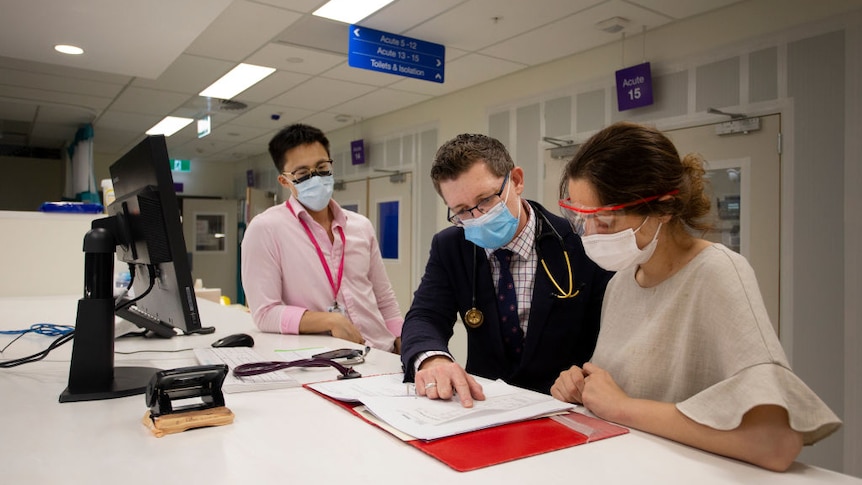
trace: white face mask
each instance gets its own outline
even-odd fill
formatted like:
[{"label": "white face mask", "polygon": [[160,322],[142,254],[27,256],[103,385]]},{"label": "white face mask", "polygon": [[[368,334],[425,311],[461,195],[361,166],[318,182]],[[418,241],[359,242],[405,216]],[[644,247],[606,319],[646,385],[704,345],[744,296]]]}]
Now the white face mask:
[{"label": "white face mask", "polygon": [[296,197],[303,206],[312,211],[320,211],[327,207],[333,193],[334,183],[334,177],[330,175],[328,176],[312,176],[309,179],[295,185],[297,192]]},{"label": "white face mask", "polygon": [[630,228],[613,234],[596,234],[585,236],[581,238],[587,256],[598,265],[607,271],[620,271],[635,265],[643,264],[649,260],[656,249],[658,236],[661,225],[661,221],[653,239],[642,249],[638,248],[635,234],[645,224],[646,220],[635,230]]}]

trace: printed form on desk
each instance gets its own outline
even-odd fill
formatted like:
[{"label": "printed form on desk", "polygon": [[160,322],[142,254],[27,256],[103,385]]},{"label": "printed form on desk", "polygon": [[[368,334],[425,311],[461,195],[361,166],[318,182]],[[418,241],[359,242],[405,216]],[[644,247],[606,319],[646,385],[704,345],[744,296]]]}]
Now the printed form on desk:
[{"label": "printed form on desk", "polygon": [[195,357],[201,365],[224,364],[228,365],[229,371],[222,386],[224,392],[230,393],[256,391],[296,387],[301,385],[299,381],[294,378],[291,371],[296,372],[296,369],[286,369],[269,373],[252,376],[238,377],[233,374],[234,367],[244,364],[277,360],[293,360],[310,358],[313,353],[321,352],[328,349],[319,348],[309,349],[281,350],[266,356],[262,355],[252,348],[246,347],[194,348]]},{"label": "printed form on desk", "polygon": [[500,380],[495,381],[473,376],[482,386],[486,397],[485,401],[474,401],[473,408],[464,408],[457,398],[449,400],[433,400],[423,396],[417,396],[412,384],[403,384],[403,374],[389,374],[358,379],[310,384],[311,388],[332,398],[344,401],[359,401],[380,420],[400,431],[418,439],[430,440],[513,422],[526,420],[572,409],[574,405],[557,400],[550,396],[510,385]]}]

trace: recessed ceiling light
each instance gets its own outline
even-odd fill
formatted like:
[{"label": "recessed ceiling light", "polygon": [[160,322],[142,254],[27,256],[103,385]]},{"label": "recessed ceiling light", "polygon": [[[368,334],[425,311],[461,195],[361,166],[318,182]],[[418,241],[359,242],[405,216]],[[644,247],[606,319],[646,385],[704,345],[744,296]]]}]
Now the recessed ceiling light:
[{"label": "recessed ceiling light", "polygon": [[353,24],[367,17],[392,2],[392,0],[331,0],[312,13],[313,15],[350,24]]},{"label": "recessed ceiling light", "polygon": [[273,73],[277,69],[268,67],[249,64],[241,63],[198,94],[201,96],[228,100],[247,89],[261,80]]},{"label": "recessed ceiling light", "polygon": [[61,53],[72,55],[79,55],[83,54],[84,50],[82,48],[72,45],[59,44],[54,46],[55,50]]},{"label": "recessed ceiling light", "polygon": [[157,135],[161,134],[168,137],[180,130],[194,121],[195,119],[178,117],[168,116],[148,130],[146,132],[147,135]]}]

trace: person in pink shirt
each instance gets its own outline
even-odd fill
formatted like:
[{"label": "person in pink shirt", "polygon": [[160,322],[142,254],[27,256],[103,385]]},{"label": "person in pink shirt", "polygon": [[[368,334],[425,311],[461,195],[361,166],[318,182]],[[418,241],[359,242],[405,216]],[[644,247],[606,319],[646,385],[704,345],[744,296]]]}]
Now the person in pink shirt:
[{"label": "person in pink shirt", "polygon": [[294,124],[283,129],[269,142],[269,151],[278,172],[278,182],[290,190],[292,196],[284,203],[271,207],[250,222],[242,241],[241,271],[243,287],[255,324],[264,332],[291,334],[322,333],[379,349],[400,353],[402,315],[384,267],[374,227],[365,216],[341,208],[332,198],[334,180],[328,140],[321,130],[304,124]]}]

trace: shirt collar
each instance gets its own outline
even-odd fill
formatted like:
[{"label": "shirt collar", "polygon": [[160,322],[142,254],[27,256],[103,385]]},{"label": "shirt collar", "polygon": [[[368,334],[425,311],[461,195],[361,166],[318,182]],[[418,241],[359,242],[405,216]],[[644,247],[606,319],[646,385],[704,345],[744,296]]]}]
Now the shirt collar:
[{"label": "shirt collar", "polygon": [[[333,215],[333,220],[332,227],[346,227],[347,219],[347,214],[334,199],[330,199],[328,206]],[[305,207],[304,207],[292,194],[286,202],[293,210],[297,217],[303,217],[307,220],[313,220]]]}]

